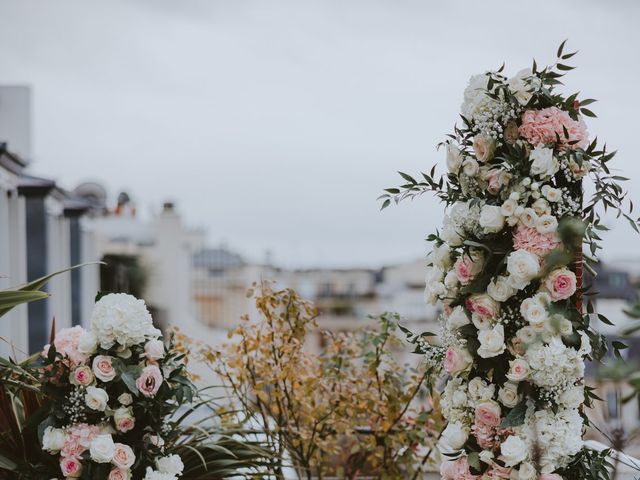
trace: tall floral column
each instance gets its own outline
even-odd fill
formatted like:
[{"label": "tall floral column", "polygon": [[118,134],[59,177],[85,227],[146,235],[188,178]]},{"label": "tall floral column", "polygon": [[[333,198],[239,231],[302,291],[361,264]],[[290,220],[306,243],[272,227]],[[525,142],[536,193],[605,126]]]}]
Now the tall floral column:
[{"label": "tall floral column", "polygon": [[[617,210],[637,229],[637,222],[620,209],[625,196],[606,166],[614,155],[598,148],[595,140],[590,143],[584,116],[595,116],[586,106],[594,101],[558,93],[556,88],[565,72],[574,68],[562,63],[575,54],[564,54],[561,45],[555,65],[541,69],[536,65],[509,78],[500,70],[471,77],[461,107],[462,124],[445,141],[447,174],[435,177],[436,166],[419,181],[403,173],[406,183],[383,194],[383,206],[427,192],[434,192],[447,206],[443,227],[428,238],[435,244],[430,254],[425,293],[427,302],[443,304],[442,335],[445,350],[443,366],[450,377],[442,395],[442,408],[448,423],[440,441],[444,459],[441,469],[442,479],[592,479],[597,459],[583,448],[582,434],[589,421],[584,410],[594,399],[583,383],[584,359],[601,356],[603,341],[582,311],[583,242],[588,260],[598,251],[601,206]],[[593,179],[595,193],[589,201],[583,202],[583,178]]]}]

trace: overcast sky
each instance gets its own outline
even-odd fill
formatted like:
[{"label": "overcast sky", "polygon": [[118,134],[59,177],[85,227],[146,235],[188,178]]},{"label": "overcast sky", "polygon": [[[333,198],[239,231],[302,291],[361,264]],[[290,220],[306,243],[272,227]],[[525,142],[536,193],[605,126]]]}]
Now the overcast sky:
[{"label": "overcast sky", "polygon": [[[34,93],[34,147],[32,172],[57,178],[68,189],[85,180],[100,180],[113,196],[126,189],[146,213],[166,199],[174,200],[190,224],[207,228],[212,244],[221,243],[259,260],[267,249],[284,265],[376,265],[415,258],[425,253],[424,236],[441,224],[442,207],[429,197],[380,213],[375,200],[383,188],[397,183],[396,169],[415,173],[445,159],[434,148],[456,121],[467,77],[506,62],[508,74],[529,66],[534,55],[541,64],[553,60],[558,43],[569,37],[569,48],[579,48],[578,69],[567,78],[568,89],[601,100],[593,106],[600,118],[589,122],[589,130],[619,150],[617,165],[635,180],[628,186],[640,206],[639,110],[640,2],[583,0],[536,2],[491,1],[325,0],[221,0],[0,0],[0,84],[30,84]],[[638,241],[623,224],[607,238],[608,257],[616,258],[637,252]]]}]

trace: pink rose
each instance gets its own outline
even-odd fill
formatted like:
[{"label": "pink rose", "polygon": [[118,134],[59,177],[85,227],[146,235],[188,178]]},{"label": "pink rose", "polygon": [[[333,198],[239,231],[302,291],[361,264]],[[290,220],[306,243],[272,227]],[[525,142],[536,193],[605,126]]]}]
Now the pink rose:
[{"label": "pink rose", "polygon": [[553,300],[556,301],[569,298],[575,293],[577,287],[575,274],[567,268],[563,267],[555,270],[544,280],[544,285]]},{"label": "pink rose", "polygon": [[165,353],[164,348],[164,344],[161,340],[156,339],[150,340],[145,344],[145,354],[148,360],[152,361],[156,361],[163,358]]},{"label": "pink rose", "polygon": [[162,374],[157,365],[148,365],[143,369],[141,374],[136,381],[136,385],[139,391],[146,397],[153,397],[158,392],[163,380]]},{"label": "pink rose", "polygon": [[[588,135],[585,123],[581,118],[577,121],[572,119],[566,111],[561,110],[556,107],[551,107],[539,110],[528,110],[523,113],[522,118],[522,123],[519,129],[519,134],[535,146],[540,145],[556,145],[558,136],[560,138],[559,149],[567,149],[586,148],[588,144]],[[565,135],[565,128],[568,134],[568,139]]]},{"label": "pink rose", "polygon": [[444,365],[445,371],[451,375],[455,375],[469,368],[473,364],[473,360],[467,349],[459,349],[450,345],[445,354]]},{"label": "pink rose", "polygon": [[481,259],[474,259],[468,255],[464,254],[457,259],[454,266],[455,273],[459,281],[462,285],[467,285],[481,270],[483,265]]},{"label": "pink rose", "polygon": [[501,171],[497,169],[493,169],[488,172],[487,177],[488,186],[487,191],[493,195],[497,195],[502,187],[502,184],[500,180]]},{"label": "pink rose", "polygon": [[494,318],[497,314],[499,310],[499,304],[487,294],[474,294],[467,298],[466,304],[467,308],[473,313],[477,314],[484,319]]},{"label": "pink rose", "polygon": [[561,476],[559,474],[555,474],[551,473],[552,474],[541,474],[538,478],[538,480],[563,480]]},{"label": "pink rose", "polygon": [[481,423],[488,426],[493,427],[498,427],[501,422],[501,409],[498,403],[490,400],[478,404],[475,409],[475,419],[477,423]]},{"label": "pink rose", "polygon": [[133,451],[130,446],[120,443],[115,443],[114,448],[114,454],[112,460],[113,465],[118,468],[124,470],[131,468],[135,462],[135,455]]},{"label": "pink rose", "polygon": [[135,426],[135,419],[133,415],[133,411],[131,407],[122,407],[115,410],[113,417],[115,425],[117,430],[123,433],[132,430]]},{"label": "pink rose", "polygon": [[94,359],[92,364],[94,373],[97,378],[104,382],[108,382],[114,379],[116,375],[116,372],[113,366],[112,361],[112,357],[103,355],[97,355]]},{"label": "pink rose", "polygon": [[129,470],[125,470],[118,468],[113,468],[110,472],[107,480],[130,480],[131,476]]},{"label": "pink rose", "polygon": [[94,380],[94,376],[90,367],[83,365],[76,368],[71,372],[70,377],[70,382],[75,385],[83,386],[87,386],[91,384]]},{"label": "pink rose", "polygon": [[63,476],[70,478],[77,478],[81,475],[82,471],[82,465],[80,461],[75,457],[63,457],[60,462],[60,466]]}]

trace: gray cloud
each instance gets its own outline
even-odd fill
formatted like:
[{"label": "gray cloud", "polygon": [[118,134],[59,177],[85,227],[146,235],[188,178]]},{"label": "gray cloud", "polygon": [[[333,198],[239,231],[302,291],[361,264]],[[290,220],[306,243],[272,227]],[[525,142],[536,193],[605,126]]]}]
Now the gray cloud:
[{"label": "gray cloud", "polygon": [[[600,118],[589,123],[590,130],[620,150],[619,167],[635,180],[640,170],[635,157],[639,103],[636,84],[640,68],[637,56],[639,8],[635,2],[564,1],[530,5],[505,1],[473,2],[378,1],[282,1],[58,0],[4,0],[0,5],[0,83],[29,83],[34,86],[35,141],[34,170],[60,178],[67,187],[85,179],[103,179],[113,193],[127,188],[145,210],[167,198],[175,199],[190,223],[207,227],[210,236],[257,258],[270,248],[284,264],[374,264],[412,258],[425,252],[423,237],[441,222],[441,208],[430,197],[380,214],[375,199],[382,189],[396,182],[396,170],[415,172],[429,168],[443,156],[434,149],[456,120],[462,92],[469,75],[506,62],[509,73],[530,65],[532,55],[544,62],[552,59],[558,43],[568,36],[571,48],[579,48],[578,69],[567,78],[568,88],[602,100],[594,106]],[[606,241],[612,257],[634,252],[630,230],[622,225]],[[631,181],[632,198],[638,200],[638,180]]]}]

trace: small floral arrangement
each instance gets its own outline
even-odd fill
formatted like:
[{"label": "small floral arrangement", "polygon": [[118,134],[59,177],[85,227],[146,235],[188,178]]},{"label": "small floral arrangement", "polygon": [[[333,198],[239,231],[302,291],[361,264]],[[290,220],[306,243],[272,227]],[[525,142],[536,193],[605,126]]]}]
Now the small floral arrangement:
[{"label": "small floral arrangement", "polygon": [[144,301],[126,294],[108,294],[96,302],[88,331],[79,326],[61,330],[50,345],[45,346],[40,362],[43,375],[42,392],[47,398],[46,418],[39,424],[38,433],[44,453],[42,464],[38,469],[49,478],[61,475],[67,478],[122,480],[174,480],[182,476],[183,464],[179,455],[169,453],[164,439],[171,437],[173,426],[168,420],[183,402],[190,403],[196,390],[188,377],[182,357],[171,345],[163,342],[160,331],[154,327]]},{"label": "small floral arrangement", "polygon": [[[584,383],[584,359],[601,359],[607,342],[591,325],[593,309],[581,284],[583,268],[589,268],[599,247],[599,232],[607,229],[601,222],[602,211],[613,210],[638,232],[638,220],[630,217],[631,206],[624,208],[625,194],[618,182],[626,179],[610,173],[609,163],[615,154],[589,140],[584,118],[596,116],[587,106],[595,100],[578,98],[578,93],[566,96],[555,90],[566,72],[574,69],[565,62],[575,54],[563,52],[564,43],[558,50],[556,63],[549,67],[525,69],[508,78],[501,69],[472,76],[463,96],[462,122],[442,145],[446,150],[446,174],[436,178],[435,167],[419,181],[401,172],[406,183],[382,195],[383,206],[431,191],[448,206],[441,230],[427,238],[434,243],[427,272],[425,295],[427,303],[443,305],[441,338],[446,349],[442,365],[449,377],[442,396],[442,411],[449,424],[442,433],[441,450],[445,457],[441,469],[442,479],[491,479],[547,480],[601,478],[590,453],[583,450],[582,433],[590,420],[584,411],[596,398]],[[594,193],[588,200],[583,193],[583,181],[592,179]]]}]

